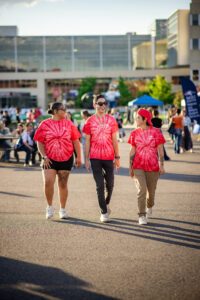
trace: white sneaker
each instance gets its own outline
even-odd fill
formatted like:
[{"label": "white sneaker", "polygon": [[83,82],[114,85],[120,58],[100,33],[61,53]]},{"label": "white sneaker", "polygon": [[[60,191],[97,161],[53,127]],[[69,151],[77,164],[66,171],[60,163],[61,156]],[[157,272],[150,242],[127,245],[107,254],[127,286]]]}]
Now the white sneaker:
[{"label": "white sneaker", "polygon": [[146,225],[147,223],[147,218],[145,216],[141,216],[140,218],[139,216],[139,224],[142,225]]},{"label": "white sneaker", "polygon": [[147,212],[147,218],[150,218],[152,215],[152,208],[147,208],[146,214]]},{"label": "white sneaker", "polygon": [[65,209],[61,208],[59,211],[59,215],[60,219],[67,219],[68,217],[68,216]]},{"label": "white sneaker", "polygon": [[46,219],[48,219],[52,218],[54,214],[54,210],[52,206],[47,206],[46,211]]},{"label": "white sneaker", "polygon": [[103,214],[101,214],[100,219],[101,222],[105,223],[110,221],[109,216],[109,214],[107,213]]},{"label": "white sneaker", "polygon": [[111,210],[108,204],[107,207],[107,214],[110,215],[111,214]]}]

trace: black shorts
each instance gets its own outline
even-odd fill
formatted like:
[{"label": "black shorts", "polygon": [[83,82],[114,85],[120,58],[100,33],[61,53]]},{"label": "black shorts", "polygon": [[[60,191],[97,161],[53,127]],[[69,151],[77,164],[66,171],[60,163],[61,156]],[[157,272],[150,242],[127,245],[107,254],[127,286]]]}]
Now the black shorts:
[{"label": "black shorts", "polygon": [[[73,155],[68,159],[70,160],[60,162],[50,159],[51,163],[49,168],[47,169],[53,169],[57,171],[62,170],[71,171],[71,170],[73,166],[74,158],[73,160]],[[44,166],[42,166],[42,169],[44,169]]]}]

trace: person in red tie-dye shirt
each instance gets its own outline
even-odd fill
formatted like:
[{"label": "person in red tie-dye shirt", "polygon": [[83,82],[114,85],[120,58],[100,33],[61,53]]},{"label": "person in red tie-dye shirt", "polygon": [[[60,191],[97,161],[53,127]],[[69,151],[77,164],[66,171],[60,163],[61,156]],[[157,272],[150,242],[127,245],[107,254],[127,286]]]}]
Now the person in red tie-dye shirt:
[{"label": "person in red tie-dye shirt", "polygon": [[[91,163],[91,166],[96,184],[96,186],[99,204],[101,211],[100,222],[109,222],[109,215],[111,211],[109,205],[114,185],[114,166],[119,169],[120,165],[120,161],[117,137],[118,126],[115,119],[111,116],[105,113],[106,111],[107,103],[103,95],[98,95],[94,97],[94,106],[96,113],[92,116],[88,118],[83,128],[83,131],[86,135],[86,168],[89,170]],[[107,194],[105,197],[105,186],[106,185]]]},{"label": "person in red tie-dye shirt", "polygon": [[68,217],[65,209],[68,193],[68,189],[67,185],[69,174],[73,165],[73,153],[75,149],[77,155],[76,160],[76,166],[81,167],[81,155],[79,139],[80,135],[79,131],[71,121],[66,119],[66,110],[62,103],[58,102],[54,102],[48,112],[53,117],[43,121],[39,126],[35,133],[34,138],[37,141],[38,149],[43,159],[43,174],[45,193],[48,205],[46,211],[46,219],[53,217],[54,211],[52,204],[56,175],[58,175],[58,183],[60,203],[60,208],[59,215],[62,220]]},{"label": "person in red tie-dye shirt", "polygon": [[166,142],[161,132],[158,128],[153,128],[151,120],[151,114],[148,110],[144,109],[138,109],[136,120],[138,128],[132,131],[128,141],[131,145],[130,158],[130,166],[129,168],[131,177],[134,177],[137,190],[138,205],[139,215],[139,224],[143,225],[147,224],[146,212],[147,213],[147,217],[152,215],[152,208],[154,205],[154,200],[156,187],[159,175],[164,173],[164,157],[163,144]]}]

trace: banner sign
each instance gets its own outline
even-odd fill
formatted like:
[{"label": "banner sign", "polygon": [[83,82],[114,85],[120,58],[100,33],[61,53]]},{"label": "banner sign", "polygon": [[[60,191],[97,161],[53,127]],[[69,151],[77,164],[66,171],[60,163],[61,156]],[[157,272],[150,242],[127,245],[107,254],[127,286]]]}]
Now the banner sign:
[{"label": "banner sign", "polygon": [[184,97],[186,104],[187,113],[193,123],[195,120],[199,125],[200,123],[200,98],[197,94],[197,91],[195,86],[193,82],[187,78],[183,77],[181,79],[181,83]]}]

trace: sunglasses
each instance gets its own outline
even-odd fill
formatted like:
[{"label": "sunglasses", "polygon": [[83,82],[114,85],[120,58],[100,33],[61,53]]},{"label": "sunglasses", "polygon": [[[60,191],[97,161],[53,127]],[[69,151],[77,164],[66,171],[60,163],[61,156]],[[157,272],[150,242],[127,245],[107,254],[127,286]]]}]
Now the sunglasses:
[{"label": "sunglasses", "polygon": [[99,106],[101,106],[105,105],[106,107],[107,103],[106,101],[102,102],[99,102],[95,103]]}]

